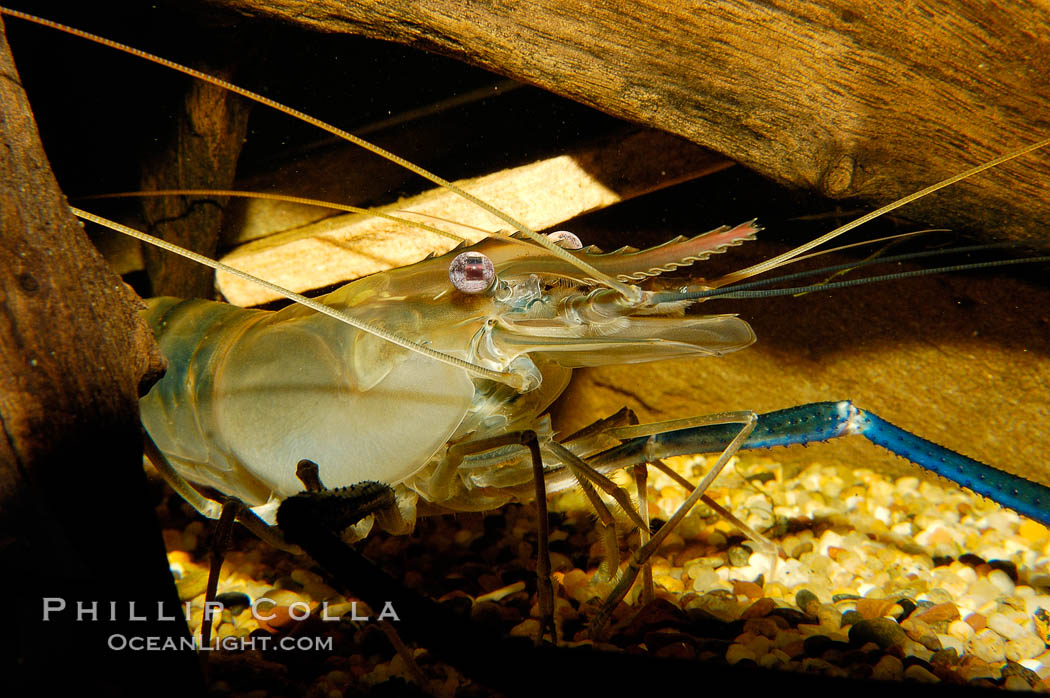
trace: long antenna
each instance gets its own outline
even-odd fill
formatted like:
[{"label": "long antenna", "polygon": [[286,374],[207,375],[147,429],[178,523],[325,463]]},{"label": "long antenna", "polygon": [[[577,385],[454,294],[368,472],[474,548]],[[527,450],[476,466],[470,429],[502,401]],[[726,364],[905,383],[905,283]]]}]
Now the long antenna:
[{"label": "long antenna", "polygon": [[371,143],[351,133],[284,104],[225,80],[170,60],[95,34],[17,10],[0,7],[1,13],[72,35],[137,57],[185,74],[286,114],[354,144],[404,168],[462,197],[503,221],[562,260],[576,267],[600,283],[614,289],[632,301],[640,300],[642,293],[640,289],[606,275],[495,207],[452,183],[393,153]]},{"label": "long antenna", "polygon": [[787,252],[747,268],[726,275],[708,283],[713,287],[719,287],[740,281],[775,268],[804,253],[867,222],[941,189],[1031,152],[1050,145],[1050,138],[1045,138],[940,181],[873,211]]},{"label": "long antenna", "polygon": [[[433,233],[461,243],[466,242],[466,238],[424,223],[391,215],[377,210],[311,198],[273,193],[222,189],[160,189],[140,191],[108,193],[77,197],[77,200],[95,200],[179,196],[213,196],[276,201],[324,208],[380,218]],[[475,229],[489,235],[489,231]]]},{"label": "long antenna", "polygon": [[70,206],[71,211],[78,217],[129,236],[204,265],[259,285],[279,295],[406,349],[466,371],[470,374],[509,385],[519,391],[531,389],[524,376],[511,372],[498,371],[480,366],[438,351],[356,318],[349,314],[265,280],[156,237],[83,210]]}]

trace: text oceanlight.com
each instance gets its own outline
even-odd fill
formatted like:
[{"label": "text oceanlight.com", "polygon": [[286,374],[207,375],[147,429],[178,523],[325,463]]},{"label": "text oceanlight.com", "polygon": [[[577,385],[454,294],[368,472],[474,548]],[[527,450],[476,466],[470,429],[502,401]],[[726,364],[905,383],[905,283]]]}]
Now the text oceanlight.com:
[{"label": "text oceanlight.com", "polygon": [[231,636],[215,639],[208,645],[201,645],[199,636],[178,638],[150,636],[130,636],[117,633],[109,636],[107,643],[109,649],[116,651],[166,651],[177,650],[210,651],[218,650],[229,651],[248,651],[252,650],[265,651],[273,650],[296,651],[332,651],[334,646],[332,636],[306,637],[275,637],[265,636],[235,637]]}]

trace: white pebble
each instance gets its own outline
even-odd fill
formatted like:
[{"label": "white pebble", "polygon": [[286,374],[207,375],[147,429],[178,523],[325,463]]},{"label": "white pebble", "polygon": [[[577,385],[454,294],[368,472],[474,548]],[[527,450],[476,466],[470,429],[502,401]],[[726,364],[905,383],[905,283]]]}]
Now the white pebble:
[{"label": "white pebble", "polygon": [[[1018,663],[1033,671],[1042,679],[1046,679],[1050,674],[1050,660],[1045,662],[1041,660],[1039,656],[1038,658],[1024,659]],[[1048,653],[1044,653],[1041,657],[1045,656]]]},{"label": "white pebble", "polygon": [[962,620],[955,620],[948,626],[948,634],[953,637],[965,642],[974,637],[976,633],[973,627],[968,623]]},{"label": "white pebble", "polygon": [[899,492],[903,493],[912,492],[917,492],[920,482],[918,478],[913,476],[906,476],[898,479],[895,484]]},{"label": "white pebble", "polygon": [[733,568],[724,567],[719,569],[718,573],[721,574],[722,570],[726,570],[726,581],[737,581],[752,582],[762,575],[768,574],[769,570],[769,566],[760,566],[746,565],[745,567]]},{"label": "white pebble", "polygon": [[1026,629],[1002,615],[1003,614],[996,613],[987,618],[987,626],[1008,640],[1013,640],[1019,638],[1027,633]]},{"label": "white pebble", "polygon": [[693,579],[693,589],[698,592],[705,593],[713,589],[721,586],[722,581],[716,573],[708,567],[703,567],[697,566],[697,570],[690,569],[690,575]]},{"label": "white pebble", "polygon": [[890,529],[893,534],[908,538],[914,535],[914,527],[911,522],[902,522],[894,525]]},{"label": "white pebble", "polygon": [[857,588],[858,595],[863,597],[867,597],[871,591],[879,591],[879,589],[876,585],[868,583],[861,583]]},{"label": "white pebble", "polygon": [[1034,672],[1037,672],[1041,665],[1041,662],[1036,658],[1029,658],[1018,661],[1018,663],[1028,669]]},{"label": "white pebble", "polygon": [[829,529],[824,534],[821,538],[818,547],[818,551],[821,556],[827,556],[829,547],[842,547],[843,537],[839,534]]},{"label": "white pebble", "polygon": [[962,640],[954,636],[946,634],[937,634],[936,636],[940,642],[943,649],[955,649],[960,656],[965,652],[965,642]]},{"label": "white pebble", "polygon": [[987,603],[996,599],[1001,593],[998,587],[986,579],[977,579],[970,587],[967,594],[959,602],[974,608],[979,609]]},{"label": "white pebble", "polygon": [[1030,616],[1034,614],[1038,609],[1050,609],[1050,596],[1046,595],[1039,595],[1032,597],[1025,599],[1026,614]]},{"label": "white pebble", "polygon": [[789,559],[780,563],[776,571],[775,581],[782,583],[788,588],[792,588],[803,585],[809,582],[809,574],[805,567],[796,559]]},{"label": "white pebble", "polygon": [[995,632],[987,628],[977,633],[966,645],[968,651],[989,664],[1001,664],[1006,657],[1004,640]]},{"label": "white pebble", "polygon": [[[1000,509],[990,513],[977,523],[982,527],[988,527],[993,528],[1004,535],[1010,535],[1017,524],[1018,519],[1015,513]],[[986,559],[991,559],[991,556],[985,552]]]},{"label": "white pebble", "polygon": [[997,587],[1002,595],[1013,595],[1016,585],[1006,572],[999,569],[995,569],[988,573],[988,581]]},{"label": "white pebble", "polygon": [[1036,635],[1027,632],[1016,639],[1010,640],[1006,645],[1006,656],[1008,660],[1016,662],[1036,657],[1042,653],[1046,646]]},{"label": "white pebble", "polygon": [[756,552],[749,557],[748,564],[750,566],[758,568],[770,569],[773,559],[768,553]]},{"label": "white pebble", "polygon": [[1025,585],[1017,585],[1014,591],[1014,595],[1019,598],[1030,599],[1036,597],[1036,592],[1031,586]]}]

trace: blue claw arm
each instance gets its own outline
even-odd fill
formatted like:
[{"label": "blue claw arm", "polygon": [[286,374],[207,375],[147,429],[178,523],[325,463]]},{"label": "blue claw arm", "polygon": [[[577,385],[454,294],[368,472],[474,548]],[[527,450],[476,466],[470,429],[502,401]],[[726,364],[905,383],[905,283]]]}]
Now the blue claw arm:
[{"label": "blue claw arm", "polygon": [[[903,430],[873,414],[861,410],[848,401],[812,403],[760,415],[756,427],[741,448],[750,449],[818,442],[852,434],[859,434],[878,445],[964,487],[1045,525],[1050,525],[1050,488],[1009,473],[998,470]],[[631,439],[590,459],[591,464],[601,470],[627,463],[634,463],[677,455],[720,452],[739,431],[739,425],[728,424],[690,428]]]}]

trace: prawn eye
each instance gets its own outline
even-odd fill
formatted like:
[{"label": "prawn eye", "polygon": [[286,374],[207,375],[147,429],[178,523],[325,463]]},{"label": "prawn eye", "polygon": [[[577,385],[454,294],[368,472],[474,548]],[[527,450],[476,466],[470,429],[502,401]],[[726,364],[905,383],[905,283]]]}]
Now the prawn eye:
[{"label": "prawn eye", "polygon": [[566,249],[577,250],[583,247],[582,242],[578,236],[569,231],[563,230],[559,230],[548,234],[548,238],[553,242]]},{"label": "prawn eye", "polygon": [[473,294],[483,293],[489,290],[497,279],[493,263],[486,255],[476,252],[464,252],[455,257],[450,264],[448,274],[451,282],[455,288],[464,293]]}]

